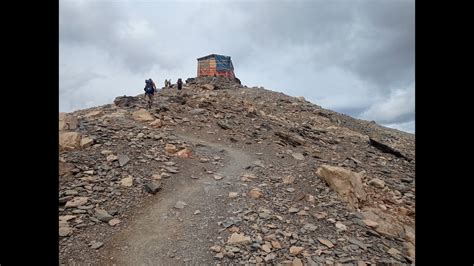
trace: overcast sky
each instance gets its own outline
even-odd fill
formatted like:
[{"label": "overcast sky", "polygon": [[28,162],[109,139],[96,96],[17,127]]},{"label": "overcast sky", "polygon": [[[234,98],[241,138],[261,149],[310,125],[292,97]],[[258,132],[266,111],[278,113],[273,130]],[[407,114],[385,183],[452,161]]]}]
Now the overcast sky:
[{"label": "overcast sky", "polygon": [[171,79],[196,77],[197,58],[213,53],[231,56],[237,77],[247,86],[261,86],[293,96],[303,96],[308,100],[323,107],[358,118],[375,121],[380,124],[413,133],[415,129],[415,5],[413,0],[380,0],[272,1],[242,1],[238,0],[214,1],[193,1],[59,0],[59,81],[60,111],[65,112],[111,103],[116,96],[143,94],[144,79],[151,78],[157,81],[157,85],[163,86],[165,78]]}]

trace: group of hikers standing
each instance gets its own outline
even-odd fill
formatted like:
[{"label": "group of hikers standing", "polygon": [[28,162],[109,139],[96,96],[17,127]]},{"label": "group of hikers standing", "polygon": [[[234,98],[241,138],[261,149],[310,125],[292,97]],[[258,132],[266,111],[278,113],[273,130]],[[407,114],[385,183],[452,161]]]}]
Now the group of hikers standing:
[{"label": "group of hikers standing", "polygon": [[[157,92],[156,84],[154,82],[150,77],[149,79],[145,80],[145,86],[144,90],[145,92],[145,96],[147,99],[147,106],[150,110],[151,109],[153,102],[154,93]],[[183,83],[181,78],[180,77],[177,81],[177,88],[179,91],[183,89],[182,88]],[[165,89],[171,88],[172,87],[171,82],[171,80],[165,80]]]}]

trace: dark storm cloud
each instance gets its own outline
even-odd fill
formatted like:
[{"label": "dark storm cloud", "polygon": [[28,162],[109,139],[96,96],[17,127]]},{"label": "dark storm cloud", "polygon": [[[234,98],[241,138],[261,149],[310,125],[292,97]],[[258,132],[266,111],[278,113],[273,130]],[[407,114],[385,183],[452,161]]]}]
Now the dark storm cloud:
[{"label": "dark storm cloud", "polygon": [[415,16],[414,1],[367,1],[358,6],[358,19],[364,29],[359,40],[361,45],[353,51],[356,55],[348,62],[351,69],[362,77],[368,79],[376,84],[379,88],[386,89],[393,89],[393,86],[406,86],[413,82],[414,78],[415,42]]},{"label": "dark storm cloud", "polygon": [[383,90],[388,90],[392,87],[400,84],[407,85],[414,80],[414,2],[408,1],[306,1],[302,2],[280,2],[270,5],[266,2],[259,4],[252,8],[248,4],[248,33],[256,44],[269,49],[277,57],[286,47],[311,46],[307,54],[308,61],[312,61],[314,67],[323,68],[336,65],[349,70]]}]

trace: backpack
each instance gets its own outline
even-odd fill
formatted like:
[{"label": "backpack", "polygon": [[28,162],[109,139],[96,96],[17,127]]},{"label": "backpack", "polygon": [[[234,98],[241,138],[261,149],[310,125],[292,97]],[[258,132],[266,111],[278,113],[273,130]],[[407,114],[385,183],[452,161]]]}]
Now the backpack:
[{"label": "backpack", "polygon": [[152,94],[154,91],[153,86],[152,88],[151,84],[147,84],[146,88],[145,89],[146,94]]}]

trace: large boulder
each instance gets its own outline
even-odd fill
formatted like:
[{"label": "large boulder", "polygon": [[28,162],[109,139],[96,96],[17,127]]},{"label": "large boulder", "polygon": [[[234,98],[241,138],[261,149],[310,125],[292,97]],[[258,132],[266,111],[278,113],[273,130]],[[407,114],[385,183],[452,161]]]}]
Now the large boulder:
[{"label": "large boulder", "polygon": [[59,113],[59,131],[68,130],[75,130],[78,126],[78,121],[77,117],[70,115],[66,113]]},{"label": "large boulder", "polygon": [[60,150],[63,151],[68,151],[78,149],[80,146],[81,139],[81,135],[79,133],[75,132],[60,132],[59,138],[59,142]]},{"label": "large boulder", "polygon": [[148,110],[143,109],[139,109],[139,110],[132,113],[132,116],[135,121],[141,122],[152,121],[156,119],[147,111]]},{"label": "large boulder", "polygon": [[74,165],[70,163],[64,162],[59,161],[59,176],[64,176],[71,175],[73,168],[74,170]]},{"label": "large boulder", "polygon": [[332,166],[328,165],[323,165],[317,169],[316,175],[324,179],[328,185],[340,195],[345,201],[349,203],[349,206],[353,209],[359,208],[361,203],[366,200],[366,194],[362,184],[362,178],[361,174],[339,167]]},{"label": "large boulder", "polygon": [[80,144],[81,148],[86,148],[92,146],[94,143],[94,139],[87,137],[82,137],[82,140],[81,138]]},{"label": "large boulder", "polygon": [[375,224],[374,230],[383,235],[391,237],[401,237],[405,234],[404,229],[400,223],[392,216],[376,208],[364,208],[361,214],[364,218],[365,223],[369,222]]}]

